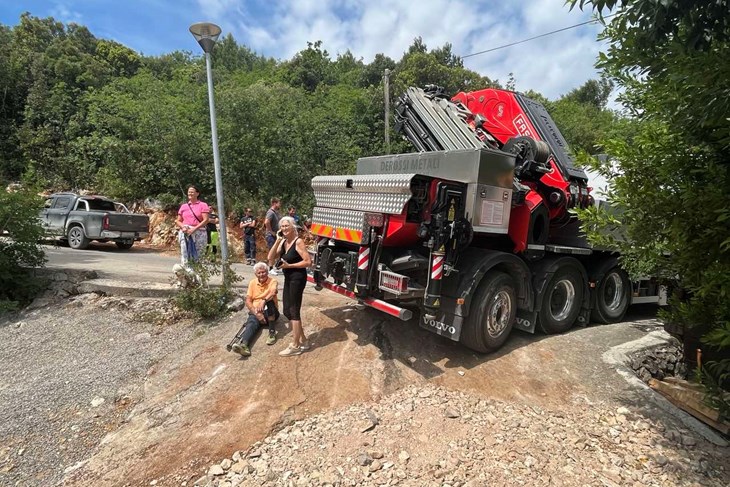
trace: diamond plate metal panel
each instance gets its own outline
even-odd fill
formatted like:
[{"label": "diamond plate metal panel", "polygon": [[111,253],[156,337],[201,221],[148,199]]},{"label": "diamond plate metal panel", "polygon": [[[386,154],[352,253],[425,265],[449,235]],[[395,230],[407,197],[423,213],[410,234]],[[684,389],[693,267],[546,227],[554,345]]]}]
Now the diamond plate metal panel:
[{"label": "diamond plate metal panel", "polygon": [[320,176],[313,178],[312,185],[317,205],[323,207],[349,209],[364,212],[372,212],[394,214],[400,214],[411,196],[410,184],[414,174],[398,174],[385,176],[379,175],[335,176]]},{"label": "diamond plate metal panel", "polygon": [[330,226],[334,228],[340,228],[362,232],[362,238],[361,243],[365,244],[369,242],[370,226],[367,222],[366,216],[364,212],[330,208],[315,207],[313,210],[312,223],[317,224]]},{"label": "diamond plate metal panel", "polygon": [[399,214],[412,195],[372,193],[330,192],[314,191],[317,206],[333,208],[353,209],[363,212],[373,212],[391,214]]},{"label": "diamond plate metal panel", "polygon": [[316,191],[319,190],[346,190],[358,192],[395,193],[410,194],[410,183],[415,174],[395,174],[391,175],[371,175],[333,176],[318,176],[312,179],[312,189]]}]

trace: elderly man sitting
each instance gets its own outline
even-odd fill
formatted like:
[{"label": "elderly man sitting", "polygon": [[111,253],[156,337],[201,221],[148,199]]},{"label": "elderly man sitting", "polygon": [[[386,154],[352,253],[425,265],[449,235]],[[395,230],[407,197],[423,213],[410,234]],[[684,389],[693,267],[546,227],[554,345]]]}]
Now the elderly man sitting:
[{"label": "elderly man sitting", "polygon": [[264,262],[260,262],[254,265],[254,273],[257,279],[250,282],[248,288],[246,303],[249,313],[247,321],[243,328],[235,337],[231,346],[231,350],[243,356],[251,356],[249,341],[263,325],[268,325],[269,333],[266,345],[273,345],[276,341],[275,321],[279,318],[277,294],[278,290],[278,282],[269,276],[268,265]]}]

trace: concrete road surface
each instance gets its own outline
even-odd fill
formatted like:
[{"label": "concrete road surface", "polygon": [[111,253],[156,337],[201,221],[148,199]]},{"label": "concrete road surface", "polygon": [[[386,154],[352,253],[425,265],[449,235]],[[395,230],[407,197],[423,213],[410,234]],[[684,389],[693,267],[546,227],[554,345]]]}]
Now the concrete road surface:
[{"label": "concrete road surface", "polygon": [[[171,282],[173,265],[180,262],[180,257],[175,255],[171,252],[163,252],[156,249],[135,246],[131,249],[125,250],[118,249],[113,243],[100,243],[92,242],[87,250],[74,250],[66,246],[50,244],[44,246],[44,250],[48,259],[47,268],[59,270],[65,269],[84,270],[92,270],[97,272],[99,278],[142,283],[146,282],[160,284],[167,284]],[[237,274],[249,279],[253,276],[252,267],[239,263],[234,263],[233,268]]]}]

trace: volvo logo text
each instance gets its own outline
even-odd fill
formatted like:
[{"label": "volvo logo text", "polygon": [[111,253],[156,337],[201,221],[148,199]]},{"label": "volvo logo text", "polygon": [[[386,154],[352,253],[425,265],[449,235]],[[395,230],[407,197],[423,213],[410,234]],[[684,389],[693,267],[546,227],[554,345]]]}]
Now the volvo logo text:
[{"label": "volvo logo text", "polygon": [[456,329],[454,327],[432,319],[423,318],[424,324],[439,331],[442,331],[453,335],[456,333]]}]

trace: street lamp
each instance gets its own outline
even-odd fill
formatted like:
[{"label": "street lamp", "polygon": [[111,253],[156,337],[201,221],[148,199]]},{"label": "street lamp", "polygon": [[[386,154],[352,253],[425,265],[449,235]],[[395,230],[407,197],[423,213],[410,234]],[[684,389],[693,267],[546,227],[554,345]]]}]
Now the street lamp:
[{"label": "street lamp", "polygon": [[189,29],[192,34],[203,50],[206,62],[207,78],[212,138],[216,192],[219,218],[220,224],[220,239],[222,264],[227,263],[228,257],[227,234],[225,220],[226,213],[224,208],[223,191],[218,143],[215,106],[214,102],[212,73],[211,62],[211,53],[216,42],[221,32],[221,27],[211,23],[203,22],[191,25]]}]

